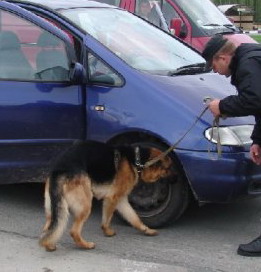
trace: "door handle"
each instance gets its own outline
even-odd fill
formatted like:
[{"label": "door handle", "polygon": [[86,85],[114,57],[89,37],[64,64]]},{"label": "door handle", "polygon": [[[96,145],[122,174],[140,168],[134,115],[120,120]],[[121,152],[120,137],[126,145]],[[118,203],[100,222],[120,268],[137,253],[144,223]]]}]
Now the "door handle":
[{"label": "door handle", "polygon": [[105,106],[101,105],[97,105],[93,108],[97,111],[104,111],[105,110]]}]

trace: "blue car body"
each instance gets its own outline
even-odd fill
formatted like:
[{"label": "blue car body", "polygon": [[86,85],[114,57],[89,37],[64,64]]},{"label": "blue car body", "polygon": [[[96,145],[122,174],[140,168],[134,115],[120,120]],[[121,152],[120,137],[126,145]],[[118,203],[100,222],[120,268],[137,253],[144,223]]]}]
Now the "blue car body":
[{"label": "blue car body", "polygon": [[[8,183],[40,181],[48,164],[54,156],[77,140],[83,140],[90,139],[105,142],[113,141],[122,136],[127,138],[133,135],[147,135],[169,146],[178,141],[195,121],[205,107],[203,103],[204,96],[221,97],[236,93],[228,79],[212,73],[199,73],[188,75],[169,76],[146,73],[131,67],[124,61],[94,38],[67,21],[57,13],[46,10],[39,6],[24,2],[15,2],[16,5],[1,0],[0,5],[1,10],[10,11],[38,25],[62,39],[68,48],[72,47],[68,36],[60,29],[33,13],[43,14],[54,21],[59,22],[70,32],[75,34],[81,39],[83,47],[92,52],[117,72],[122,81],[121,86],[110,86],[84,83],[80,84],[71,84],[60,82],[46,82],[11,80],[0,80],[0,163],[1,183]],[[254,165],[249,158],[249,145],[239,146],[222,146],[222,155],[218,158],[216,144],[210,142],[205,136],[206,129],[212,127],[213,117],[208,110],[183,140],[178,145],[173,152],[196,199],[200,202],[227,202],[239,197],[260,194],[261,168]],[[252,117],[221,119],[221,126],[255,124]],[[46,1],[51,5],[55,9],[55,1]],[[98,5],[90,2],[90,7]],[[84,55],[80,61],[84,64]]]}]

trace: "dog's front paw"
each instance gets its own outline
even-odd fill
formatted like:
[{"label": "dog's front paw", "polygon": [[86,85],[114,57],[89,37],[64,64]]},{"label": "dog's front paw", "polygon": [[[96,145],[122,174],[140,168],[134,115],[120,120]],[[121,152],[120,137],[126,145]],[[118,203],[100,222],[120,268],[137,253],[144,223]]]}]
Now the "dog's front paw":
[{"label": "dog's front paw", "polygon": [[116,233],[113,229],[106,229],[108,230],[104,231],[105,236],[111,237],[117,234]]},{"label": "dog's front paw", "polygon": [[155,236],[159,234],[158,231],[153,229],[148,228],[144,231],[145,235],[151,236]]},{"label": "dog's front paw", "polygon": [[56,246],[54,245],[47,245],[46,244],[45,249],[47,252],[52,252],[56,250]]},{"label": "dog's front paw", "polygon": [[94,244],[96,243],[90,242],[84,241],[86,242],[81,242],[83,243],[79,244],[79,248],[80,247],[84,249],[94,249],[96,245]]},{"label": "dog's front paw", "polygon": [[116,233],[113,229],[106,227],[102,226],[103,231],[105,236],[111,237],[112,236],[116,235]]}]

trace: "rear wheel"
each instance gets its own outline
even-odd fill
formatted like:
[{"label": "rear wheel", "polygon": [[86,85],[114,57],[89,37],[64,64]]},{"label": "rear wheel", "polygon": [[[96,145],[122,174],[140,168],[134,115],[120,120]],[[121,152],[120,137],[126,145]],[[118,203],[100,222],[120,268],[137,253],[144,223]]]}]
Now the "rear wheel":
[{"label": "rear wheel", "polygon": [[[170,223],[178,219],[183,214],[189,203],[190,195],[190,191],[188,183],[176,158],[171,154],[170,156],[173,162],[173,169],[174,175],[168,178],[161,179],[155,183],[150,183],[150,184],[140,181],[129,196],[129,201],[140,217],[143,222],[150,227],[155,228],[161,227]],[[168,148],[160,143],[144,142],[137,142],[133,144],[146,147],[153,147],[163,151],[164,151]]]}]

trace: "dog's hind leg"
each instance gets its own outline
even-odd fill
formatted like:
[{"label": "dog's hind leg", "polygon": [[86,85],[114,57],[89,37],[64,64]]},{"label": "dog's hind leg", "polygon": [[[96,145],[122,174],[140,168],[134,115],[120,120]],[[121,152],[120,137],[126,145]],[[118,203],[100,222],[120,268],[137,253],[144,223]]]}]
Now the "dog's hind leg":
[{"label": "dog's hind leg", "polygon": [[45,183],[45,189],[44,193],[45,201],[45,212],[46,220],[45,224],[43,228],[43,232],[46,232],[50,225],[51,221],[51,204],[49,190],[50,182],[49,178],[48,178]]},{"label": "dog's hind leg", "polygon": [[76,177],[68,185],[66,189],[66,199],[70,210],[74,218],[73,224],[70,233],[77,246],[86,249],[91,249],[95,247],[95,243],[91,242],[87,242],[81,235],[84,223],[88,218],[91,212],[92,200],[93,196],[92,192],[89,178],[85,175],[81,175]]},{"label": "dog's hind leg", "polygon": [[117,204],[117,200],[114,198],[110,197],[106,197],[103,201],[102,218],[102,223],[101,227],[104,233],[104,235],[109,236],[113,236],[117,233],[110,227],[110,225],[114,211],[115,211]]},{"label": "dog's hind leg", "polygon": [[46,203],[45,201],[46,208],[46,212],[47,218],[46,223],[44,228],[45,230],[41,236],[39,243],[42,246],[48,251],[52,251],[56,250],[56,244],[59,239],[63,233],[65,227],[67,222],[68,216],[68,209],[67,204],[64,198],[63,191],[63,185],[66,181],[66,178],[62,176],[58,178],[53,176],[52,182],[47,181],[46,188]]},{"label": "dog's hind leg", "polygon": [[151,229],[148,226],[144,225],[140,219],[137,214],[131,206],[129,202],[127,197],[125,197],[121,199],[118,204],[117,207],[118,212],[122,215],[124,219],[128,221],[133,227],[141,231],[145,234],[150,236],[154,236],[158,234],[157,230]]}]

